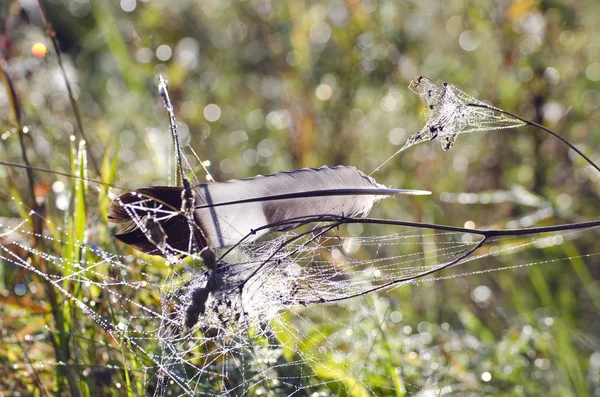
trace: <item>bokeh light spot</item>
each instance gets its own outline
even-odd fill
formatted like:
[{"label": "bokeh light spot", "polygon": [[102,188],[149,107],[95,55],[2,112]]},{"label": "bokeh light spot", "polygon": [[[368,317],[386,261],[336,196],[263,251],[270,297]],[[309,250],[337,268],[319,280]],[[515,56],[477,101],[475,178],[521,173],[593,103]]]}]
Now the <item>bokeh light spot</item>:
[{"label": "bokeh light spot", "polygon": [[556,102],[550,102],[543,105],[542,109],[542,113],[545,120],[550,123],[554,124],[560,121],[564,114],[564,108],[560,103]]},{"label": "bokeh light spot", "polygon": [[560,74],[557,69],[556,69],[552,67],[549,67],[545,69],[544,74],[545,79],[551,84],[555,85],[556,83],[557,85],[560,80]]},{"label": "bokeh light spot", "polygon": [[290,127],[291,121],[291,117],[287,110],[276,110],[269,113],[266,118],[266,123],[267,127],[271,130],[278,130]]},{"label": "bokeh light spot", "polygon": [[257,164],[259,162],[260,158],[259,154],[258,153],[255,149],[248,149],[243,152],[242,157],[243,160],[245,164],[249,166],[253,166]]},{"label": "bokeh light spot", "polygon": [[162,61],[166,61],[170,59],[172,55],[172,49],[167,45],[163,44],[158,47],[156,51],[156,55],[158,59]]},{"label": "bokeh light spot", "polygon": [[386,95],[381,99],[380,104],[381,109],[386,112],[391,112],[396,110],[397,108],[397,100],[391,95]]},{"label": "bokeh light spot", "polygon": [[127,12],[131,12],[135,10],[137,6],[137,4],[136,0],[121,0],[120,3],[120,5],[123,11]]},{"label": "bokeh light spot", "polygon": [[480,44],[480,40],[476,32],[472,30],[466,30],[460,35],[459,40],[459,45],[466,51],[473,51],[478,48],[479,44]]},{"label": "bokeh light spot", "polygon": [[567,46],[572,46],[575,41],[575,35],[572,31],[566,30],[561,33],[559,37],[559,41],[562,45]]},{"label": "bokeh light spot", "polygon": [[154,55],[152,51],[149,48],[144,47],[137,49],[135,52],[135,58],[137,62],[142,63],[149,63],[152,59]]},{"label": "bokeh light spot", "polygon": [[204,116],[207,121],[214,122],[218,120],[220,118],[221,114],[221,110],[219,106],[215,104],[210,104],[205,107],[203,112]]},{"label": "bokeh light spot", "polygon": [[395,323],[398,323],[402,320],[403,316],[401,312],[397,311],[393,311],[390,315],[390,319]]},{"label": "bokeh light spot", "polygon": [[391,144],[396,145],[398,145],[403,144],[406,138],[406,131],[402,128],[398,127],[391,129],[388,135],[388,139]]},{"label": "bokeh light spot", "polygon": [[192,118],[196,116],[197,112],[197,107],[195,103],[190,101],[186,101],[181,104],[180,111],[183,117],[188,118]]},{"label": "bokeh light spot", "polygon": [[447,33],[451,35],[456,37],[457,36],[461,33],[462,22],[462,18],[460,15],[456,15],[449,18],[446,23],[446,29]]},{"label": "bokeh light spot", "polygon": [[472,291],[471,296],[474,301],[478,303],[488,301],[492,296],[492,292],[490,288],[484,285],[481,285],[477,287]]},{"label": "bokeh light spot", "polygon": [[15,294],[19,296],[23,296],[26,293],[27,289],[25,285],[23,284],[17,284],[15,287]]},{"label": "bokeh light spot", "polygon": [[599,81],[600,79],[600,64],[599,62],[596,62],[589,64],[586,69],[586,75],[589,80],[594,81]]},{"label": "bokeh light spot", "polygon": [[333,91],[331,86],[327,84],[320,84],[315,90],[315,94],[317,98],[323,101],[329,100],[332,97]]},{"label": "bokeh light spot", "polygon": [[330,39],[331,35],[331,28],[327,23],[323,22],[317,22],[311,26],[309,34],[312,42],[319,44],[324,44]]},{"label": "bokeh light spot", "polygon": [[518,72],[518,77],[520,81],[525,82],[529,82],[533,77],[533,72],[531,68],[527,67],[522,67]]},{"label": "bokeh light spot", "polygon": [[45,45],[41,43],[36,43],[32,46],[32,50],[31,50],[33,55],[38,58],[42,58],[46,55],[47,51],[47,49]]},{"label": "bokeh light spot", "polygon": [[286,57],[286,61],[290,66],[294,67],[299,65],[301,60],[299,52],[295,51],[291,51],[287,53]]},{"label": "bokeh light spot", "polygon": [[469,229],[474,229],[475,227],[475,223],[472,221],[466,221],[464,224],[464,228]]},{"label": "bokeh light spot", "polygon": [[235,170],[235,166],[234,162],[230,159],[228,158],[224,158],[220,163],[220,168],[223,173],[230,173],[234,171]]}]

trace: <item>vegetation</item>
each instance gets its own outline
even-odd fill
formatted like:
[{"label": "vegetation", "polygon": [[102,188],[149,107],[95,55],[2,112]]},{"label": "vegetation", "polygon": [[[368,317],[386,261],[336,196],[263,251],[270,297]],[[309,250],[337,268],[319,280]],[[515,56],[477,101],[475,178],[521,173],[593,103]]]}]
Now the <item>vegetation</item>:
[{"label": "vegetation", "polygon": [[[321,165],[353,165],[369,174],[423,126],[422,104],[406,87],[419,74],[449,81],[469,94],[554,129],[598,163],[600,107],[600,5],[594,1],[550,1],[516,0],[478,5],[460,1],[277,1],[55,0],[43,2],[45,18],[36,2],[7,1],[0,5],[0,50],[3,88],[0,92],[0,159],[63,173],[0,166],[0,218],[0,396],[161,394],[154,357],[162,353],[157,339],[143,339],[143,352],[131,342],[154,332],[154,324],[141,307],[161,311],[161,283],[174,271],[186,272],[189,262],[174,270],[160,258],[139,255],[113,240],[114,228],[106,220],[111,196],[125,188],[177,183],[168,121],[155,87],[159,73],[167,77],[184,143],[197,182],[205,182],[204,164],[217,181]],[[293,335],[295,312],[284,313],[275,334],[281,340],[298,339],[295,349],[279,351],[278,364],[298,360],[298,351],[310,357],[314,385],[298,395],[526,395],[577,396],[600,395],[600,267],[597,228],[575,233],[500,241],[491,248],[501,252],[434,275],[442,278],[411,284],[323,308],[306,308],[304,328]],[[373,216],[458,226],[512,228],[598,220],[599,173],[553,137],[530,127],[462,135],[448,152],[434,142],[417,145],[397,156],[374,174],[378,182],[390,186],[433,191],[433,196],[384,200]],[[340,351],[348,362],[361,363],[360,382],[335,373]],[[248,394],[284,395],[296,389],[266,382],[246,390]],[[278,365],[272,378],[299,377],[296,367]],[[332,340],[331,350],[300,343],[320,338]],[[117,330],[135,317],[141,328],[126,335]],[[395,229],[365,227],[364,235],[387,235]],[[102,284],[122,273],[128,282],[114,287]],[[208,377],[203,392],[219,393]],[[182,393],[175,385],[166,385],[165,395]],[[431,243],[435,237],[422,232],[422,244]],[[55,33],[60,59],[48,33]],[[148,281],[156,288],[130,288]],[[244,377],[231,372],[232,383]]]}]

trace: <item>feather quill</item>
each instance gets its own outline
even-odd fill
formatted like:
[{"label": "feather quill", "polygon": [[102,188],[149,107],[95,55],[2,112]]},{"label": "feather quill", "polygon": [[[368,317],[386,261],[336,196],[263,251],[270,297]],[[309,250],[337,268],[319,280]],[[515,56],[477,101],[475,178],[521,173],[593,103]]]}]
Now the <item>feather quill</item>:
[{"label": "feather quill", "polygon": [[[187,219],[180,211],[182,204],[182,187],[156,187],[144,188],[118,196],[111,204],[109,220],[114,223],[125,223],[125,227],[115,235],[117,239],[143,252],[156,255],[163,255],[156,241],[152,241],[152,230],[143,230],[140,226],[144,217],[156,219],[160,232],[165,234],[164,243],[176,250],[186,252],[192,244],[198,251],[207,246],[213,249],[234,245],[249,234],[262,227],[301,217],[324,215],[355,217],[367,215],[376,201],[387,196],[397,194],[431,194],[425,191],[387,188],[354,167],[343,166],[333,167],[324,166],[320,168],[308,168],[287,172],[279,172],[268,175],[193,186],[195,199],[193,215],[194,226],[190,228]],[[253,240],[271,231],[289,230],[302,225],[298,223],[262,229],[247,240]]]}]

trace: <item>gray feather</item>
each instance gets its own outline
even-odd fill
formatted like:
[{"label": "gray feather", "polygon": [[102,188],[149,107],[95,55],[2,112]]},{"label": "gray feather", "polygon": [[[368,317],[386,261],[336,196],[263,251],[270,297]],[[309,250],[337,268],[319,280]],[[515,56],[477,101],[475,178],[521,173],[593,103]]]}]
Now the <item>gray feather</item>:
[{"label": "gray feather", "polygon": [[[270,175],[195,186],[196,204],[195,218],[211,247],[218,248],[233,245],[254,230],[266,225],[275,224],[294,218],[321,215],[333,215],[355,217],[366,215],[378,200],[391,194],[406,193],[412,194],[420,192],[414,191],[388,189],[354,167],[340,166],[336,167],[309,168],[288,172],[278,172]],[[294,224],[284,227],[273,227],[269,229],[263,229],[252,237],[254,239],[270,231],[289,229],[299,226]],[[289,198],[298,192],[297,197]],[[323,192],[329,193],[324,198]]]},{"label": "gray feather", "polygon": [[[166,235],[164,239],[168,245],[181,252],[191,245],[200,250],[206,246],[218,248],[234,245],[249,234],[254,233],[245,240],[251,241],[268,232],[293,229],[302,223],[288,223],[284,226],[276,225],[297,218],[324,215],[355,217],[367,215],[375,202],[384,197],[395,194],[429,194],[429,192],[414,190],[390,189],[377,183],[374,179],[353,167],[344,166],[326,167],[310,168],[287,172],[280,172],[269,175],[194,186],[194,221],[196,225],[191,232],[184,215],[176,213],[167,219],[159,221],[159,225]],[[163,255],[131,218],[131,211],[126,207],[137,205],[136,215],[140,218],[153,216],[152,208],[165,207],[177,212],[182,206],[182,187],[150,187],[123,194],[112,201],[109,219],[112,223],[126,223],[126,227],[115,235],[118,239],[144,252],[156,255]],[[147,214],[141,208],[148,207]]]}]

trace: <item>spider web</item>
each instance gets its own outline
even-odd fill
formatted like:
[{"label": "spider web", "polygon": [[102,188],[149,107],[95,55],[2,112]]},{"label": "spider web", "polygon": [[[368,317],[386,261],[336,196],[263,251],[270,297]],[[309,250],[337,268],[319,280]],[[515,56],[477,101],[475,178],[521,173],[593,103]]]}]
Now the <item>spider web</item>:
[{"label": "spider web", "polygon": [[[364,236],[351,236],[347,229],[357,225],[345,225],[339,220],[294,219],[289,222],[307,224],[304,229],[278,234],[265,241],[246,243],[242,240],[238,246],[220,253],[215,273],[193,266],[180,273],[175,271],[162,285],[162,314],[156,337],[162,347],[158,392],[166,392],[173,384],[184,394],[196,395],[211,394],[243,395],[270,391],[277,395],[302,393],[314,389],[330,390],[329,385],[345,384],[347,388],[369,392],[369,385],[360,381],[363,364],[352,367],[348,363],[357,361],[346,358],[335,364],[334,378],[320,360],[325,350],[336,351],[335,340],[322,332],[312,335],[316,313],[325,322],[335,322],[326,309],[314,308],[320,303],[347,299],[395,281],[440,268],[477,244],[472,235],[461,233],[428,233],[429,242],[423,242],[424,234],[407,227],[400,232],[376,236],[373,231]],[[152,199],[141,198],[136,203],[123,203],[136,223],[149,237],[153,234],[146,226],[145,219],[178,216],[178,212],[151,205]],[[218,285],[202,300],[203,312],[189,327],[190,309],[197,304],[194,297],[198,290],[206,289],[213,278],[218,278]],[[174,248],[163,245],[158,247],[175,264]],[[360,307],[350,303],[357,315],[366,316],[370,311]],[[198,259],[198,249],[187,253],[192,263]],[[283,313],[294,313],[293,320],[284,320]],[[362,229],[373,227],[360,224]],[[344,329],[354,329],[346,324]]]},{"label": "spider web", "polygon": [[[146,394],[187,396],[298,395],[442,395],[480,390],[484,385],[461,372],[443,369],[453,363],[444,354],[471,358],[487,354],[480,343],[469,336],[452,330],[448,324],[425,324],[416,332],[389,319],[394,306],[391,290],[410,284],[427,286],[441,280],[530,266],[544,266],[573,260],[576,256],[501,266],[492,259],[530,249],[552,247],[579,238],[581,231],[552,233],[539,237],[505,237],[491,240],[474,255],[464,255],[479,244],[483,238],[475,233],[438,231],[395,224],[369,224],[367,220],[347,224],[344,219],[320,217],[292,221],[306,224],[302,228],[270,235],[265,240],[241,242],[232,249],[217,251],[218,265],[213,273],[205,268],[195,246],[183,253],[163,243],[157,246],[168,257],[166,262],[108,251],[94,244],[94,234],[101,232],[103,220],[92,214],[85,241],[73,241],[73,236],[34,211],[31,218],[47,225],[43,235],[33,234],[31,221],[5,222],[0,233],[0,259],[44,279],[60,292],[65,302],[86,315],[79,321],[87,327],[94,327],[112,339],[115,345],[107,348],[111,355],[125,354],[140,366],[130,369],[134,379],[141,379]],[[433,139],[452,144],[457,133],[516,126],[514,122],[484,110],[467,108],[457,111],[461,104],[478,102],[452,87],[422,79],[414,89],[426,102],[427,125],[407,142],[404,148]],[[148,220],[177,216],[181,213],[159,206],[145,205],[152,201],[143,197],[138,202],[123,204],[138,228],[155,241],[156,235]],[[460,265],[476,260],[485,268],[456,274],[410,279],[443,268],[449,264]],[[390,366],[390,355],[400,352],[412,362],[405,375]],[[98,379],[124,370],[112,361],[104,363],[103,372],[90,370],[85,375]],[[449,337],[443,353],[431,336],[441,328]],[[78,258],[63,255],[68,246],[79,253]],[[545,210],[545,204],[525,200],[524,204]],[[400,336],[384,343],[380,341],[386,333]],[[437,105],[451,106],[456,111],[436,111]],[[42,262],[52,265],[49,272],[33,264]],[[33,237],[43,241],[44,250],[31,243]],[[43,365],[66,366],[70,363],[45,361]],[[197,295],[202,290],[208,291],[199,303]],[[203,304],[203,313],[190,308]],[[15,200],[12,204],[22,209],[27,207]],[[432,126],[447,126],[435,133]],[[76,345],[82,349],[86,342],[78,340]],[[363,295],[375,289],[378,293]]]},{"label": "spider web", "polygon": [[[212,274],[203,268],[194,254],[185,260],[169,259],[170,274],[162,278],[152,264],[131,257],[109,253],[90,243],[78,245],[83,259],[77,263],[58,254],[41,251],[27,244],[33,235],[28,221],[5,227],[2,232],[1,259],[42,277],[60,291],[63,296],[143,364],[141,370],[147,390],[154,395],[209,396],[220,395],[331,395],[342,387],[354,395],[392,394],[399,387],[420,395],[461,392],[464,380],[454,379],[456,383],[438,384],[438,379],[449,377],[442,364],[432,362],[434,345],[426,330],[416,334],[401,328],[403,346],[386,346],[390,350],[418,352],[420,359],[415,369],[425,379],[421,384],[391,383],[374,385],[372,379],[388,378],[386,350],[374,342],[373,329],[381,331],[390,307],[386,297],[390,290],[406,284],[424,284],[474,274],[563,261],[571,258],[521,264],[497,269],[492,268],[450,276],[431,277],[392,284],[380,293],[346,299],[394,281],[437,269],[454,260],[476,245],[480,237],[469,233],[441,232],[396,226],[382,234],[380,225],[359,224],[345,225],[335,220],[308,223],[303,229],[277,234],[269,240],[240,244],[232,250],[221,252],[217,274],[221,283],[207,298],[205,311],[191,328],[185,326],[195,291],[206,286]],[[494,248],[460,260],[457,264],[482,258],[509,255],[528,248],[554,246],[577,237],[579,232],[554,233],[542,238],[501,238],[489,243]],[[477,354],[476,343],[458,334],[453,336],[452,350],[457,354]],[[33,266],[27,257],[38,257],[53,265],[56,273],[47,273]],[[53,245],[70,244],[67,233],[62,240],[46,235],[38,236]],[[350,349],[357,338],[373,341]],[[144,215],[140,215],[138,227],[145,227]],[[139,206],[128,204],[132,212],[141,211]],[[335,304],[319,304],[325,301],[342,300]],[[98,307],[110,301],[110,309]],[[33,212],[33,217],[49,222]]]},{"label": "spider web", "polygon": [[417,144],[434,140],[440,141],[443,150],[449,150],[454,144],[459,134],[512,128],[516,128],[526,124],[522,121],[511,118],[492,109],[468,106],[472,104],[484,105],[486,104],[465,93],[453,85],[446,82],[434,82],[423,75],[412,80],[409,86],[410,90],[417,95],[425,106],[422,112],[425,122],[424,126],[416,133],[412,135],[402,147],[374,170],[371,174],[377,171],[398,154]]}]

